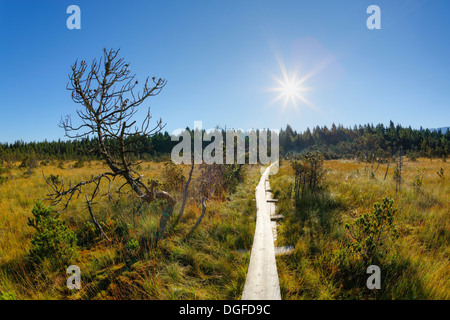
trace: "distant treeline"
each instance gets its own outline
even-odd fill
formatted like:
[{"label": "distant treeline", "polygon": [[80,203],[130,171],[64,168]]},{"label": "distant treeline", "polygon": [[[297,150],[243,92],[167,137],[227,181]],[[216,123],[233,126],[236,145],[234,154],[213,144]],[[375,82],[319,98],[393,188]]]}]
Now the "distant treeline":
[{"label": "distant treeline", "polygon": [[[85,138],[81,139],[61,140],[56,141],[30,142],[17,141],[11,144],[5,143],[0,143],[0,165],[2,161],[21,161],[26,157],[32,157],[42,160],[46,159],[49,160],[53,159],[62,160],[100,160],[101,157],[97,147],[98,141],[96,138]],[[170,155],[172,148],[176,143],[171,141],[171,136],[166,132],[160,132],[151,137],[143,138],[133,142],[134,148],[136,152],[133,156],[137,158],[149,160],[156,160],[165,156]],[[114,141],[108,141],[107,143],[114,144]]]},{"label": "distant treeline", "polygon": [[[396,125],[391,121],[389,126],[368,124],[345,128],[341,125],[333,125],[329,128],[316,126],[312,130],[308,128],[302,132],[295,132],[289,124],[285,129],[281,129],[279,135],[280,153],[285,156],[296,153],[304,153],[315,150],[321,151],[326,159],[347,158],[357,157],[363,160],[375,156],[379,158],[387,158],[395,155],[399,152],[412,158],[419,157],[447,157],[450,150],[450,130],[444,134],[440,131],[432,131],[428,129],[414,129],[410,127],[404,128],[400,125]],[[97,143],[96,139],[85,138],[85,139],[57,141],[29,142],[17,141],[13,143],[0,143],[0,161],[21,161],[26,157],[31,157],[39,159],[86,160],[101,159],[96,147]],[[147,137],[133,142],[135,152],[134,157],[146,160],[159,160],[163,158],[167,158],[178,141],[172,141],[169,133],[161,132],[151,137]],[[210,142],[203,142],[204,146]],[[192,137],[194,133],[190,129]],[[223,132],[225,142],[225,132]]]},{"label": "distant treeline", "polygon": [[327,126],[321,127],[317,126],[311,131],[308,127],[304,132],[298,133],[288,125],[285,130],[281,130],[280,135],[280,146],[284,155],[291,153],[302,153],[315,150],[321,151],[327,159],[344,158],[352,158],[357,157],[362,160],[371,158],[373,156],[381,158],[387,158],[401,153],[412,158],[421,157],[440,157],[444,158],[448,156],[450,149],[450,130],[444,134],[440,131],[431,131],[428,129],[413,129],[410,127],[405,128],[390,121],[390,125],[387,127],[382,124],[375,125],[371,124],[355,126],[352,128],[345,128],[341,125],[336,126],[334,123],[329,129]]}]

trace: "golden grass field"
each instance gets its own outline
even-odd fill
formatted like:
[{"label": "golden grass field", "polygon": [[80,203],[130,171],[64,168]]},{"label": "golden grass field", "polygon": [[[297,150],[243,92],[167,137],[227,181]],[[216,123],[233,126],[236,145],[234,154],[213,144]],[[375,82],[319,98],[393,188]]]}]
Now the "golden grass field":
[{"label": "golden grass field", "polygon": [[[45,199],[49,191],[42,175],[60,175],[66,185],[86,179],[107,169],[100,161],[87,162],[84,168],[73,168],[74,162],[65,162],[63,170],[55,164],[37,168],[31,176],[26,177],[25,172],[16,167],[11,170],[9,179],[0,186],[0,294],[15,299],[236,299],[240,296],[245,279],[249,255],[245,250],[250,248],[253,238],[255,205],[252,200],[259,173],[259,166],[246,167],[246,180],[227,201],[213,199],[207,202],[207,214],[191,238],[186,241],[186,235],[201,213],[201,206],[198,200],[189,199],[182,221],[173,229],[168,228],[166,238],[158,242],[158,248],[144,248],[137,257],[130,259],[124,254],[124,244],[112,234],[113,243],[109,244],[100,238],[93,243],[80,247],[81,257],[76,263],[82,269],[83,289],[76,292],[70,292],[66,287],[65,265],[56,270],[44,263],[36,268],[30,268],[26,261],[27,254],[31,247],[31,239],[35,231],[27,222],[36,199]],[[123,196],[119,206],[115,207],[105,197],[94,208],[97,218],[108,226],[120,220],[131,227],[130,237],[138,240],[143,245],[150,244],[159,226],[160,211],[157,203],[145,206],[138,215],[134,214],[138,202],[132,193]],[[60,216],[66,223],[81,238],[84,224],[91,220],[81,195]],[[164,163],[145,162],[140,165],[140,173],[150,179],[160,179]],[[177,200],[173,217],[178,214],[182,197],[180,192],[174,195]],[[183,166],[184,176],[188,176],[190,166]],[[193,179],[199,174],[195,168]],[[115,186],[121,186],[117,180]]]},{"label": "golden grass field", "polygon": [[[313,219],[306,225],[296,220],[291,200],[281,200],[288,193],[294,178],[288,161],[282,161],[278,174],[271,176],[271,186],[280,199],[278,210],[287,217],[279,226],[277,245],[294,245],[296,251],[291,255],[277,257],[282,299],[450,299],[449,225],[450,215],[450,164],[437,159],[419,159],[415,162],[404,160],[402,191],[396,194],[391,165],[385,181],[386,163],[379,166],[374,179],[363,173],[367,164],[344,160],[325,161],[330,201],[339,204],[329,208],[328,228]],[[67,185],[88,178],[105,169],[101,162],[91,161],[82,168],[73,168],[74,162],[64,162],[64,170],[53,164],[39,168],[29,177],[17,165],[8,173],[9,179],[0,184],[0,294],[13,299],[240,299],[249,261],[249,253],[244,251],[251,248],[255,223],[254,189],[259,179],[260,166],[246,166],[246,180],[228,200],[209,200],[206,217],[191,239],[186,240],[185,236],[200,214],[201,206],[198,201],[189,201],[181,224],[168,231],[167,237],[159,243],[157,248],[148,248],[132,259],[125,257],[123,244],[118,239],[111,245],[100,239],[80,247],[81,257],[77,263],[82,270],[83,288],[79,291],[69,291],[65,286],[66,275],[63,266],[56,270],[44,264],[31,269],[25,260],[35,230],[26,224],[36,199],[45,199],[48,189],[42,175],[59,175]],[[399,210],[395,218],[401,234],[391,249],[382,270],[387,270],[382,279],[383,289],[373,293],[357,284],[359,280],[350,279],[340,268],[335,255],[341,248],[346,236],[343,224],[359,214],[371,210],[373,204],[388,195],[392,197]],[[116,221],[123,221],[131,226],[131,236],[143,243],[157,230],[159,219],[157,205],[146,207],[140,215],[133,215],[137,203],[130,193],[116,209],[105,199],[94,208],[99,220],[112,224]],[[90,219],[82,197],[74,201],[61,217],[81,238],[83,226]],[[143,162],[140,170],[146,178],[160,179],[163,163]],[[422,189],[416,192],[411,185],[418,167],[424,172]],[[439,178],[436,172],[442,167],[445,173],[445,179]],[[178,213],[181,193],[176,195],[178,202],[174,212]],[[188,176],[189,166],[183,166],[184,174]]]},{"label": "golden grass field", "polygon": [[[356,298],[409,299],[450,299],[450,245],[450,195],[450,164],[439,159],[419,159],[415,162],[404,159],[402,171],[402,190],[396,194],[392,168],[396,166],[392,162],[385,181],[384,179],[387,165],[382,163],[373,178],[364,173],[366,167],[370,172],[372,164],[358,163],[353,161],[337,160],[325,161],[324,166],[328,171],[326,179],[331,201],[338,204],[325,213],[330,216],[329,229],[323,228],[319,222],[313,221],[306,225],[302,225],[286,211],[293,211],[292,204],[286,203],[280,204],[288,217],[279,228],[278,245],[296,245],[294,255],[277,258],[283,299],[333,299]],[[382,272],[382,289],[377,292],[372,292],[366,288],[349,285],[350,280],[343,274],[335,254],[342,249],[342,244],[346,237],[343,225],[362,213],[371,211],[374,202],[380,202],[385,196],[390,196],[398,209],[395,220],[400,232],[399,237],[389,249],[389,254],[381,268]],[[293,171],[288,162],[284,160],[277,175],[272,177],[271,186],[282,194],[293,180]],[[418,167],[423,173],[423,185],[418,192],[412,186]],[[437,173],[442,167],[446,176],[442,180]],[[369,276],[364,274],[365,270],[361,270],[363,281]]]}]

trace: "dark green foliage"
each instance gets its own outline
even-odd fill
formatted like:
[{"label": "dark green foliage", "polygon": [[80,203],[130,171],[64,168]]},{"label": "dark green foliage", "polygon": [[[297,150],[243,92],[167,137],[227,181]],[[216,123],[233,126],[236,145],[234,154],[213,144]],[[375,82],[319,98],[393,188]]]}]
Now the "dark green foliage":
[{"label": "dark green foliage", "polygon": [[[130,225],[117,219],[109,218],[103,221],[98,221],[103,230],[109,238],[119,242],[126,243],[128,240],[130,235],[131,227]],[[78,245],[82,246],[89,247],[102,239],[101,234],[99,230],[92,221],[86,221],[78,232]]]},{"label": "dark green foliage", "polygon": [[406,156],[408,157],[410,161],[415,162],[416,162],[418,157],[418,153],[413,151],[408,151],[410,152],[407,152]]},{"label": "dark green foliage", "polygon": [[26,169],[31,170],[29,169],[34,169],[38,168],[38,160],[32,155],[27,155],[22,161],[20,165],[19,166],[20,169]]},{"label": "dark green foliage", "polygon": [[304,153],[315,150],[321,151],[326,159],[343,158],[354,158],[366,153],[372,154],[373,153],[382,158],[393,155],[397,151],[401,149],[405,151],[407,156],[412,160],[418,157],[446,157],[450,152],[450,130],[445,133],[424,129],[417,130],[410,127],[405,128],[399,125],[395,125],[391,120],[389,126],[368,124],[363,126],[359,125],[352,128],[346,128],[341,125],[337,126],[333,124],[331,130],[325,126],[321,127],[317,126],[312,129],[308,128],[303,132],[296,132],[288,125],[285,130],[281,130],[279,136],[280,146],[280,150],[283,150],[283,154],[289,157],[294,153]]},{"label": "dark green foliage", "polygon": [[382,199],[382,203],[374,202],[374,210],[370,213],[365,213],[358,217],[350,224],[346,224],[345,227],[352,240],[348,245],[348,249],[353,253],[360,256],[365,262],[370,263],[378,262],[382,256],[386,254],[385,250],[387,242],[398,237],[398,232],[394,220],[397,210],[394,206],[394,201],[388,197]]},{"label": "dark green foliage", "polygon": [[45,207],[41,201],[37,201],[32,211],[33,218],[28,218],[28,225],[33,227],[37,230],[31,241],[32,245],[32,248],[29,253],[32,260],[38,262],[47,258],[55,265],[65,265],[78,257],[78,250],[76,245],[77,239],[75,233],[69,230],[64,221],[61,220],[58,213],[53,212],[51,207],[49,208]]},{"label": "dark green foliage", "polygon": [[[288,124],[285,130],[281,130],[279,136],[280,151],[285,155],[293,153],[304,153],[308,151],[321,151],[325,159],[346,158],[353,158],[364,152],[376,153],[380,157],[379,150],[383,151],[387,155],[391,155],[401,148],[405,151],[407,156],[412,160],[418,157],[440,157],[444,159],[450,154],[450,129],[446,133],[424,129],[417,130],[410,127],[404,128],[400,125],[396,125],[391,121],[390,126],[368,124],[345,128],[341,125],[332,125],[331,129],[317,126],[312,129],[308,128],[303,132],[296,132]],[[34,142],[26,143],[20,140],[10,144],[0,144],[0,160],[21,161],[27,154],[35,154],[40,158],[77,159],[88,155],[89,159],[101,159],[100,154],[96,151],[90,153],[89,150],[96,150],[97,140],[84,138],[79,140]],[[170,154],[172,149],[178,142],[171,141],[171,136],[166,132],[159,132],[153,136],[133,142],[134,159],[161,161]],[[114,142],[107,142],[114,145]]]},{"label": "dark green foliage", "polygon": [[83,168],[85,165],[83,160],[79,160],[74,164],[74,168]]},{"label": "dark green foliage", "polygon": [[78,241],[78,245],[82,246],[83,245],[88,245],[94,243],[100,233],[96,227],[91,221],[86,221],[83,226],[79,232]]},{"label": "dark green foliage", "polygon": [[140,245],[138,241],[137,240],[132,238],[132,239],[129,240],[125,246],[125,252],[130,255],[133,256],[137,255],[140,249]]}]

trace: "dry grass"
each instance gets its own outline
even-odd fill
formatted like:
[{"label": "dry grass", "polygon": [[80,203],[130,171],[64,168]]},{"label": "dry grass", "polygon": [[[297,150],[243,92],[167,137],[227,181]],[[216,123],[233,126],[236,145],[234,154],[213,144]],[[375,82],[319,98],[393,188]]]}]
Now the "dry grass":
[{"label": "dry grass", "polygon": [[[279,211],[288,218],[278,228],[278,245],[295,245],[295,254],[277,258],[283,299],[450,299],[449,277],[450,273],[449,250],[450,164],[439,160],[419,159],[415,162],[404,161],[402,191],[396,194],[392,163],[385,181],[386,164],[380,165],[374,179],[364,173],[366,164],[340,160],[325,161],[329,197],[312,211],[312,218],[305,224],[295,216],[289,192],[294,177],[288,161],[282,161],[278,174],[271,177],[271,184],[279,203]],[[253,240],[255,207],[254,190],[259,178],[259,167],[246,166],[246,179],[228,201],[209,201],[207,215],[191,239],[185,239],[186,235],[200,214],[201,206],[191,198],[182,221],[177,227],[168,229],[167,238],[159,243],[157,248],[151,247],[159,224],[159,211],[157,205],[146,206],[140,215],[134,215],[137,204],[132,194],[126,196],[116,209],[105,200],[95,208],[99,219],[110,226],[118,221],[130,226],[129,238],[138,239],[142,249],[137,256],[129,256],[125,248],[126,242],[113,232],[114,244],[110,246],[101,239],[80,245],[81,259],[77,263],[83,271],[83,290],[70,292],[65,286],[65,270],[55,270],[44,263],[31,270],[26,260],[34,230],[26,224],[36,198],[45,198],[48,191],[41,173],[58,175],[63,178],[66,184],[88,178],[104,169],[101,162],[87,162],[83,168],[73,168],[74,162],[65,162],[65,169],[58,168],[57,163],[39,168],[30,176],[16,167],[6,174],[9,178],[0,185],[0,296],[19,299],[239,299],[242,291],[249,259],[248,253],[242,253],[237,249],[249,249]],[[401,236],[391,248],[383,266],[382,289],[375,293],[364,286],[367,275],[361,265],[348,270],[342,267],[337,254],[342,251],[346,236],[343,224],[357,215],[371,210],[374,203],[386,196],[392,197],[399,210],[396,220]],[[83,237],[83,227],[89,217],[81,196],[61,216],[79,238]],[[150,179],[161,179],[163,163],[142,163],[140,172]],[[419,192],[411,186],[419,167],[424,175],[422,188]],[[442,180],[436,173],[442,167],[447,176]],[[183,166],[184,175],[188,176],[189,166]],[[175,196],[181,200],[181,192]],[[174,212],[178,212],[179,200]]]},{"label": "dry grass", "polygon": [[[449,233],[450,215],[450,179],[440,179],[436,172],[442,167],[447,175],[450,171],[450,164],[441,160],[419,159],[417,162],[405,161],[402,170],[402,185],[401,192],[396,193],[391,164],[385,181],[386,164],[380,165],[373,178],[364,171],[371,172],[371,164],[357,163],[352,161],[336,160],[326,161],[324,165],[328,171],[327,178],[329,193],[328,203],[318,205],[311,221],[301,223],[295,217],[293,205],[289,200],[281,201],[279,210],[289,217],[279,229],[278,241],[280,245],[296,245],[295,255],[278,259],[280,278],[284,299],[327,299],[358,298],[369,299],[373,298],[390,299],[450,299],[450,261]],[[339,269],[339,261],[335,261],[338,252],[342,250],[346,235],[343,225],[355,216],[372,210],[372,205],[387,196],[391,196],[399,210],[395,219],[400,231],[400,237],[390,249],[384,266],[384,286],[380,292],[372,292],[364,287],[367,276],[362,268],[359,281],[363,286],[358,288],[354,279],[342,277],[343,270]],[[289,191],[289,184],[293,182],[293,173],[288,162],[284,162],[277,176],[273,177],[272,187],[281,197]],[[423,172],[423,184],[420,190],[413,189],[412,183],[417,173],[417,167]],[[324,216],[329,218],[329,230],[321,221],[313,221]]]},{"label": "dry grass", "polygon": [[[190,199],[181,222],[174,228],[169,226],[166,238],[154,246],[154,240],[159,224],[159,211],[157,203],[141,208],[141,214],[135,215],[137,202],[133,194],[125,195],[117,207],[112,206],[105,197],[95,208],[98,220],[112,226],[119,222],[130,227],[130,233],[125,240],[111,230],[109,236],[114,239],[113,244],[109,244],[99,237],[92,241],[80,244],[81,259],[75,263],[82,269],[83,289],[71,292],[65,286],[66,276],[64,267],[56,270],[45,264],[30,266],[26,259],[34,229],[26,225],[35,201],[46,197],[48,190],[42,175],[58,175],[63,178],[66,185],[91,177],[105,169],[102,162],[86,162],[84,168],[73,168],[74,162],[65,162],[62,170],[56,163],[36,169],[29,177],[17,165],[8,173],[9,178],[0,185],[0,297],[6,294],[9,298],[24,299],[239,299],[245,279],[249,255],[236,249],[248,249],[253,238],[254,224],[254,190],[259,174],[259,168],[250,165],[246,169],[246,181],[240,184],[236,193],[230,196],[230,201],[211,200],[207,202],[208,209],[204,220],[191,238],[186,240],[186,236],[200,214],[201,207],[197,201]],[[84,238],[83,227],[90,218],[81,197],[74,200],[61,217],[77,235],[79,240]],[[140,165],[140,172],[148,179],[161,179],[163,164],[146,162]],[[126,249],[127,239],[138,239],[141,251],[135,255],[130,255]],[[182,196],[180,192],[174,195],[179,200],[174,211],[174,217],[178,212]],[[186,177],[191,166],[183,166],[183,171]],[[120,181],[115,181],[114,186],[120,186]],[[194,179],[198,174],[198,170],[194,170]]]}]

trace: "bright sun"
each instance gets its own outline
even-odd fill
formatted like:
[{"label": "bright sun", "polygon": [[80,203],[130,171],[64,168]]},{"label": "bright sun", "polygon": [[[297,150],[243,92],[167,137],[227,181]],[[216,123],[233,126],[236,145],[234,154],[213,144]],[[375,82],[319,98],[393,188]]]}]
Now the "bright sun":
[{"label": "bright sun", "polygon": [[310,107],[312,106],[311,102],[305,97],[304,92],[312,90],[304,86],[304,83],[308,76],[302,78],[298,78],[296,71],[289,76],[286,70],[282,64],[280,64],[281,69],[282,73],[282,78],[274,76],[273,79],[277,82],[278,86],[273,88],[270,88],[267,90],[279,93],[277,97],[271,102],[274,103],[280,100],[283,100],[283,109],[285,109],[291,105],[297,110],[299,106],[298,103],[299,101],[304,104]]}]

